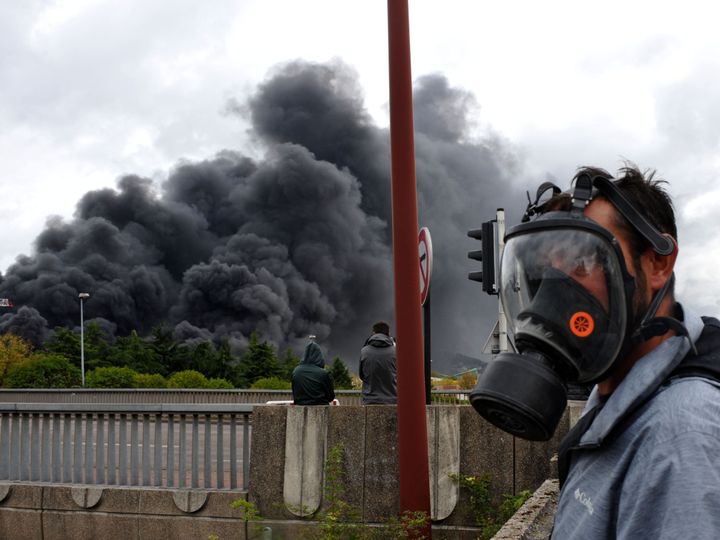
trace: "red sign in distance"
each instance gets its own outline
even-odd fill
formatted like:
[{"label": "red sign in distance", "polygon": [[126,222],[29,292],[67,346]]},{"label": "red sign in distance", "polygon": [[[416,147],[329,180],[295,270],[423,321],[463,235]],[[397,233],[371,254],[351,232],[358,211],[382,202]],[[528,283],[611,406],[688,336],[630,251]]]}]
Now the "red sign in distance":
[{"label": "red sign in distance", "polygon": [[420,281],[420,291],[421,305],[425,304],[428,295],[432,270],[432,244],[430,232],[427,227],[423,227],[420,231],[419,236],[419,259]]}]

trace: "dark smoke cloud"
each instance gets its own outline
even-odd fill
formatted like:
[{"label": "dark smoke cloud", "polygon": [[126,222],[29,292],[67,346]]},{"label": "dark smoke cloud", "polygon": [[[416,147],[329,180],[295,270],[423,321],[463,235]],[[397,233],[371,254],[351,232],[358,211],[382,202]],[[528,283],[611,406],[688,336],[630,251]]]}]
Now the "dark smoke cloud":
[{"label": "dark smoke cloud", "polygon": [[47,322],[36,309],[24,306],[21,306],[16,312],[3,314],[0,318],[0,333],[12,333],[27,340],[34,347],[40,347],[44,341],[47,335]]},{"label": "dark smoke cloud", "polygon": [[[0,331],[19,328],[37,344],[45,340],[48,328],[78,325],[78,292],[92,293],[85,305],[86,318],[100,321],[104,332],[125,335],[135,328],[143,336],[160,323],[173,325],[175,338],[189,342],[226,340],[237,353],[243,350],[254,329],[280,347],[299,346],[310,332],[355,368],[357,353],[374,320],[393,319],[392,267],[390,241],[390,158],[388,130],[377,127],[364,108],[355,73],[345,65],[297,62],[278,67],[249,100],[246,109],[253,125],[253,135],[267,152],[259,161],[228,149],[201,163],[179,163],[158,192],[149,180],[132,175],[121,178],[116,188],[89,192],[80,200],[71,222],[52,217],[36,240],[33,256],[20,256],[0,282],[0,297],[9,297],[21,308],[0,318]],[[444,77],[436,75],[421,78],[416,86],[415,109],[417,169],[421,226],[431,228],[436,262],[432,289],[434,356],[436,360],[458,351],[476,355],[489,329],[496,304],[465,278],[471,267],[465,252],[476,248],[464,233],[494,215],[495,208],[518,201],[511,182],[518,167],[509,144],[491,134],[473,138],[474,97],[462,90],[451,88]]]}]

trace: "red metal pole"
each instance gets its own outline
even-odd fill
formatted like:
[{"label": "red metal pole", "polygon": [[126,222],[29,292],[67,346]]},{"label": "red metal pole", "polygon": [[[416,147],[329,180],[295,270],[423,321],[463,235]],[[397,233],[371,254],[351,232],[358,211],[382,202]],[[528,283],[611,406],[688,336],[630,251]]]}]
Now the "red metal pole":
[{"label": "red metal pole", "polygon": [[[398,393],[397,409],[398,413],[400,483],[400,511],[424,511],[430,516],[429,476],[426,413],[425,407],[423,341],[421,319],[418,238],[418,219],[415,168],[408,4],[407,0],[388,0],[390,106],[390,120],[392,175],[392,216],[395,306],[397,333]],[[422,532],[429,538],[430,530]]]}]

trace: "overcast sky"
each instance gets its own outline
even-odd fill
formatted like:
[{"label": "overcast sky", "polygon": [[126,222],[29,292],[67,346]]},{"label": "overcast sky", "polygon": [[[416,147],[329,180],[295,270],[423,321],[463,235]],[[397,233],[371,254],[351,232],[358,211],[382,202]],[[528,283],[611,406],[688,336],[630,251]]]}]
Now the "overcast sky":
[{"label": "overcast sky", "polygon": [[[387,125],[387,3],[378,1],[168,0],[0,0],[0,208],[4,225],[0,231],[0,270],[4,271],[19,254],[32,254],[32,243],[50,214],[71,218],[76,202],[86,191],[114,185],[122,174],[135,173],[162,181],[178,161],[208,158],[225,148],[257,153],[238,114],[228,114],[228,102],[241,103],[277,64],[297,59],[325,62],[338,57],[357,71],[368,109],[379,125]],[[720,186],[717,182],[720,163],[720,36],[711,2],[607,2],[413,0],[410,5],[413,77],[442,72],[453,86],[473,92],[479,106],[473,119],[479,132],[489,129],[503,136],[518,155],[521,174],[531,190],[549,175],[565,186],[577,165],[592,164],[616,171],[623,157],[657,170],[668,181],[677,206],[681,252],[678,271],[678,293],[717,314],[720,292],[716,277],[720,259]]]}]

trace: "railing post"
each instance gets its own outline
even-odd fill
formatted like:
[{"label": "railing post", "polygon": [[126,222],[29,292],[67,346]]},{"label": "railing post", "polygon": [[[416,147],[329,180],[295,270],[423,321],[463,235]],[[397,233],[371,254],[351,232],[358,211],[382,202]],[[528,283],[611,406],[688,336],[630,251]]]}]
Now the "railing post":
[{"label": "railing post", "polygon": [[154,470],[154,486],[162,486],[162,424],[163,426],[162,415],[156,414],[154,418],[154,462],[153,466]]},{"label": "railing post", "polygon": [[211,436],[212,432],[211,417],[209,414],[205,414],[204,431],[204,483],[204,487],[208,488],[212,487],[211,483],[212,477],[212,466],[211,443]]},{"label": "railing post", "polygon": [[249,414],[243,414],[243,451],[242,455],[243,463],[243,489],[247,491],[249,484],[250,451],[249,422]]},{"label": "railing post", "polygon": [[73,483],[82,483],[82,429],[83,417],[80,413],[74,415],[73,446],[73,475],[72,479]]},{"label": "railing post", "polygon": [[3,413],[0,419],[0,480],[5,480],[9,479],[10,463],[11,452],[10,447],[10,427],[11,413]]},{"label": "railing post", "polygon": [[143,429],[142,452],[142,467],[143,471],[142,476],[142,485],[147,486],[151,485],[150,470],[150,448],[151,444],[150,437],[150,414],[142,414],[143,422]]},{"label": "railing post", "polygon": [[192,471],[191,470],[192,478],[191,487],[195,488],[199,487],[199,481],[198,477],[199,467],[199,455],[198,457],[199,449],[199,423],[198,414],[193,414],[192,417]]},{"label": "railing post", "polygon": [[130,484],[134,486],[139,485],[139,453],[138,430],[138,414],[131,414],[131,421],[130,429],[131,433],[130,454]]},{"label": "railing post", "polygon": [[116,415],[111,413],[108,416],[108,452],[107,461],[108,471],[107,482],[112,485],[117,483],[117,477],[115,453],[115,431]]},{"label": "railing post", "polygon": [[127,485],[128,479],[128,460],[127,437],[127,425],[128,415],[124,414],[120,414],[119,431],[119,460],[118,464],[119,470],[119,481],[120,485]]},{"label": "railing post", "polygon": [[181,413],[180,418],[179,443],[179,479],[178,486],[183,489],[186,485],[186,457],[187,451],[186,428],[186,415]]},{"label": "railing post", "polygon": [[41,459],[41,465],[40,480],[44,482],[50,481],[51,477],[51,470],[52,450],[53,448],[51,444],[52,419],[50,414],[44,413],[41,417],[42,431],[40,449],[42,454]]},{"label": "railing post", "polygon": [[216,429],[216,474],[217,478],[216,483],[216,489],[224,489],[224,449],[223,447],[224,443],[223,439],[224,427],[224,420],[222,414],[218,414],[217,418]]},{"label": "railing post", "polygon": [[[95,447],[95,484],[105,484],[107,481],[107,476],[105,466],[105,413],[98,413],[96,417],[97,419],[97,432]],[[108,445],[108,452],[110,451],[110,447]]]},{"label": "railing post", "polygon": [[90,414],[84,414],[85,422],[85,438],[84,457],[85,469],[84,482],[87,484],[94,484],[94,471],[95,467],[93,462],[94,456],[93,448],[94,416],[91,412]]},{"label": "railing post", "polygon": [[71,432],[72,428],[72,415],[64,415],[63,423],[62,444],[63,448],[62,467],[62,481],[67,483],[72,482],[72,436]]},{"label": "railing post", "polygon": [[175,484],[174,479],[174,469],[175,465],[174,458],[175,451],[174,432],[175,417],[172,413],[167,416],[167,478],[166,482],[168,487],[174,487]]}]

